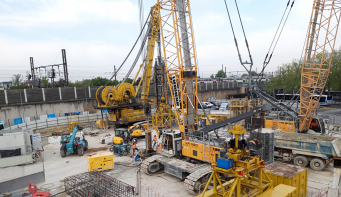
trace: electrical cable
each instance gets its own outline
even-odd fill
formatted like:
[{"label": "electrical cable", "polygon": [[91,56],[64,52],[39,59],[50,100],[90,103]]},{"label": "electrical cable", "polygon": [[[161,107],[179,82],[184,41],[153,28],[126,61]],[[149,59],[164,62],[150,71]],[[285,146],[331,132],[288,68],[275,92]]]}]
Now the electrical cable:
[{"label": "electrical cable", "polygon": [[108,83],[112,81],[112,79],[116,76],[118,72],[122,67],[128,58],[135,47],[139,40],[141,35],[143,34],[143,31],[148,21],[150,15],[151,15],[150,11],[147,17],[147,19],[141,31],[140,32],[140,33],[133,46],[128,54],[120,66],[108,81],[104,86],[104,87],[108,85]]}]

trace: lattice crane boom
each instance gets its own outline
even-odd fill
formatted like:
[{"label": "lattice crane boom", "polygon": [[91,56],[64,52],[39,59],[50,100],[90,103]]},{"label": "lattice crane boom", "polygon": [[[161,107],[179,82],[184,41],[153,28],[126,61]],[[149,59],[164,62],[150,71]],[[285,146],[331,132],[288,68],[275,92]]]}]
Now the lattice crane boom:
[{"label": "lattice crane boom", "polygon": [[301,76],[300,106],[300,119],[299,130],[308,129],[318,105],[327,80],[329,75],[331,62],[340,20],[341,12],[341,0],[314,0],[308,34],[309,35],[306,43],[305,54],[303,61]]},{"label": "lattice crane boom", "polygon": [[181,133],[186,131],[193,132],[197,129],[198,117],[194,117],[198,107],[196,102],[197,88],[197,66],[195,46],[194,41],[190,7],[189,0],[158,0],[159,12],[159,17],[161,24],[161,29],[163,52],[165,59],[165,68],[172,98],[176,113],[176,115]]}]

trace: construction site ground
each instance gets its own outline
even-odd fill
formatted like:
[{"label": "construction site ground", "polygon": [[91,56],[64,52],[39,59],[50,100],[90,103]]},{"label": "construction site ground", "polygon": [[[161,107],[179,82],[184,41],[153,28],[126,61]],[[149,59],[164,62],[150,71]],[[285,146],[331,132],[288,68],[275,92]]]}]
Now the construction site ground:
[{"label": "construction site ground", "polygon": [[[101,130],[99,134],[92,136],[87,135],[86,138],[89,143],[89,150],[85,151],[84,156],[79,156],[76,154],[68,154],[64,159],[60,155],[60,144],[58,143],[48,144],[44,146],[44,165],[46,180],[44,183],[38,184],[38,188],[42,191],[50,191],[53,196],[68,196],[64,191],[63,180],[66,177],[88,171],[87,164],[87,155],[103,152],[107,152],[110,146],[106,144],[101,144],[101,137],[109,134],[113,135],[113,128],[106,131]],[[161,196],[168,197],[183,197],[194,196],[185,191],[183,184],[183,180],[162,172],[151,175],[147,175],[142,172],[141,178],[142,188],[142,196],[151,197],[157,197]],[[112,170],[104,172],[107,174],[131,185],[136,187],[136,171],[137,167],[128,167],[119,163],[126,164],[135,162],[132,156],[132,151],[128,156],[114,156],[115,168]],[[314,171],[309,168],[308,183],[308,194],[315,193],[313,196],[317,196],[319,191],[322,190],[332,183],[333,179],[333,170],[332,163],[322,171]],[[139,150],[143,149],[145,145],[144,139],[139,139],[137,145]],[[27,188],[15,192],[12,196],[21,196],[23,192],[27,192]]]}]

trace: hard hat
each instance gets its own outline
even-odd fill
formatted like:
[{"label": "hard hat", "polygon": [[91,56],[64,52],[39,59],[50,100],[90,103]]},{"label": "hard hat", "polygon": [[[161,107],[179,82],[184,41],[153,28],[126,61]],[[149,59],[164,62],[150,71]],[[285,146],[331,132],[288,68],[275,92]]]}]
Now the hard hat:
[{"label": "hard hat", "polygon": [[153,136],[156,137],[156,135]]}]

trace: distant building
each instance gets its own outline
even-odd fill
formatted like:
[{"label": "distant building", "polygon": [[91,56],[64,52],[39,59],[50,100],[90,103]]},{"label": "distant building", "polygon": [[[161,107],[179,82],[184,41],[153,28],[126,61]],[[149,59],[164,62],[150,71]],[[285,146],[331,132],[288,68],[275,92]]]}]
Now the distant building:
[{"label": "distant building", "polygon": [[12,82],[0,82],[0,87],[3,88],[8,88],[12,86]]}]

